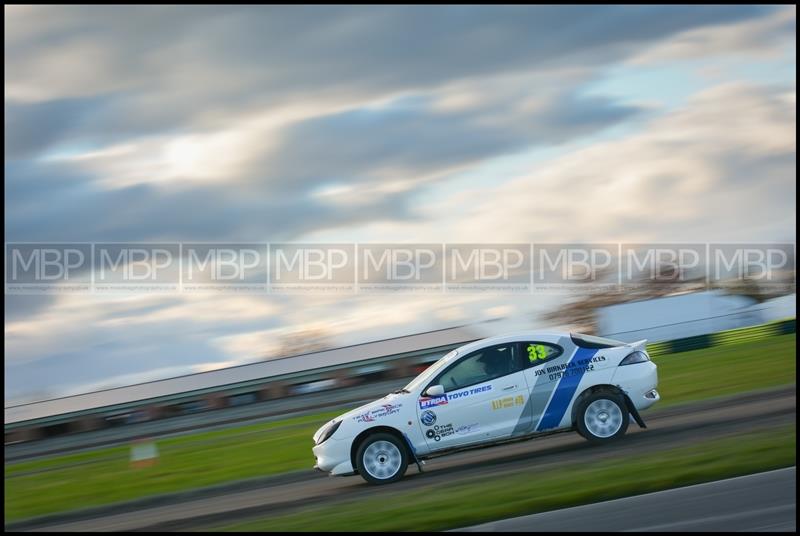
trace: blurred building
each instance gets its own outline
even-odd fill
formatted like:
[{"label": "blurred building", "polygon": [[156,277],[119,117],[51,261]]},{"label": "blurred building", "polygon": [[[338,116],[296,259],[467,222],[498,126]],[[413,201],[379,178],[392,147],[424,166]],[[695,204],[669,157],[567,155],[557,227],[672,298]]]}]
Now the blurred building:
[{"label": "blurred building", "polygon": [[404,378],[411,378],[452,349],[482,337],[472,327],[461,326],[264,361],[250,364],[66,397],[5,407],[5,446],[48,438],[60,438],[64,448],[77,444],[74,439],[64,438],[82,432],[81,436],[91,436],[93,432],[124,428],[131,432],[113,434],[116,438],[232,422],[306,409],[323,410],[331,405],[374,395],[376,389],[383,394],[391,387],[402,387]]},{"label": "blurred building", "polygon": [[796,316],[795,295],[785,296],[760,303],[752,297],[728,294],[719,290],[712,290],[674,295],[601,307],[597,311],[599,334],[628,342],[644,339],[655,342],[685,338],[764,323],[769,321]]}]

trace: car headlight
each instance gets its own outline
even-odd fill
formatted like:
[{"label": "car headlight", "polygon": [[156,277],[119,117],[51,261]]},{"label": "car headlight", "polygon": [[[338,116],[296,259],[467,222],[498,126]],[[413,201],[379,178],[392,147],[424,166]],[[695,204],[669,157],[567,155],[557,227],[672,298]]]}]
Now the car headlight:
[{"label": "car headlight", "polygon": [[341,424],[342,422],[340,419],[339,421],[335,421],[328,426],[323,432],[320,436],[318,442],[315,444],[319,445],[324,442],[334,434]]},{"label": "car headlight", "polygon": [[638,363],[646,362],[650,360],[647,354],[643,352],[639,351],[635,351],[624,358],[619,364],[619,366],[628,365]]}]

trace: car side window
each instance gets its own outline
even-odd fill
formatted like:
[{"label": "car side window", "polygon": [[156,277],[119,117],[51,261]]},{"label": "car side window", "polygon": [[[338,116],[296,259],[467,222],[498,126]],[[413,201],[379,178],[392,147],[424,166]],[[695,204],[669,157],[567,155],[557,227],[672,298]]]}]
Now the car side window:
[{"label": "car side window", "polygon": [[521,343],[521,352],[525,355],[528,367],[533,367],[549,361],[559,356],[563,353],[563,348],[554,344],[535,341]]},{"label": "car side window", "polygon": [[463,358],[440,374],[430,385],[441,384],[446,392],[450,392],[497,378],[520,371],[523,367],[518,355],[518,350],[515,343],[497,345],[474,351]]}]

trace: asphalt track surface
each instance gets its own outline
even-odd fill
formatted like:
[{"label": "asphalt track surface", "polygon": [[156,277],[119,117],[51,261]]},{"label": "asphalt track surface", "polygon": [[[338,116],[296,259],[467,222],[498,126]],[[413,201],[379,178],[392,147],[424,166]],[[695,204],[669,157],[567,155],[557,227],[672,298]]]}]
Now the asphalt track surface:
[{"label": "asphalt track surface", "polygon": [[732,532],[745,531],[777,531],[796,532],[796,467],[788,468],[631,497],[493,522],[462,529],[466,532],[525,532],[570,531],[590,532],[601,531],[661,532],[710,531]]},{"label": "asphalt track surface", "polygon": [[[632,423],[625,438],[607,445],[592,445],[574,433],[557,434],[532,440],[484,449],[468,451],[428,461],[422,474],[412,465],[403,480],[389,486],[377,487],[368,485],[359,477],[333,478],[311,470],[282,475],[261,481],[257,487],[242,490],[232,486],[223,487],[208,493],[202,491],[148,500],[115,507],[51,517],[34,522],[17,523],[7,526],[7,530],[87,531],[190,530],[223,526],[246,520],[292,512],[331,502],[387,494],[387,499],[394,493],[475,477],[497,477],[533,467],[546,470],[574,463],[592,463],[599,460],[664,451],[710,439],[719,438],[790,424],[796,422],[796,387],[791,387],[651,411],[642,414],[649,427],[644,431]],[[312,460],[309,441],[309,465]]]}]

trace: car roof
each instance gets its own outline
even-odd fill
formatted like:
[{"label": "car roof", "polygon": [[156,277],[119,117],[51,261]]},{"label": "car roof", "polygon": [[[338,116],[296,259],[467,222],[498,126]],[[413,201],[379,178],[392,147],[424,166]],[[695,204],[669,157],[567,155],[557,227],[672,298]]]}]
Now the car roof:
[{"label": "car roof", "polygon": [[458,355],[462,355],[467,352],[493,344],[501,344],[505,342],[512,342],[530,340],[545,342],[556,343],[564,338],[570,338],[570,332],[557,332],[530,330],[525,331],[519,331],[485,338],[465,345],[457,349]]}]

